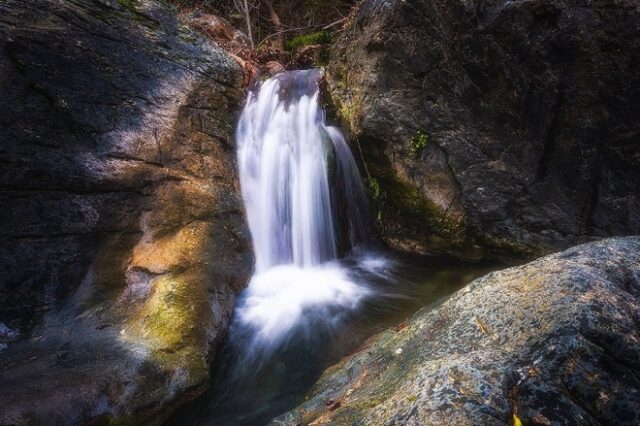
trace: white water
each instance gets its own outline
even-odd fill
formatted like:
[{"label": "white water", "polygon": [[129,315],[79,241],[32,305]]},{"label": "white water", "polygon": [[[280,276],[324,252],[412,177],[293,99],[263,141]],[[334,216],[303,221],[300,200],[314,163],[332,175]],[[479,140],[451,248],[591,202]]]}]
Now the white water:
[{"label": "white water", "polygon": [[[355,310],[362,299],[372,292],[363,284],[354,282],[347,269],[335,262],[340,253],[348,250],[364,240],[367,234],[366,201],[357,167],[343,136],[337,128],[326,125],[324,112],[319,105],[321,71],[316,70],[282,73],[263,82],[259,89],[250,93],[239,123],[237,134],[240,181],[256,258],[255,274],[236,306],[235,328],[252,330],[251,344],[263,347],[277,346],[297,327],[332,327],[346,312]],[[348,237],[342,239],[339,229]]]}]

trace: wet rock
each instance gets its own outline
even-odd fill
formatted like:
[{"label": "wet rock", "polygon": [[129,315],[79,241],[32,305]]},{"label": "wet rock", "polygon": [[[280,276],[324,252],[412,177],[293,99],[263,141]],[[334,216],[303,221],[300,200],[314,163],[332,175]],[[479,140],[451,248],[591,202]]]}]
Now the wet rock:
[{"label": "wet rock", "polygon": [[8,347],[0,353],[0,424],[73,424],[85,422],[159,422],[177,403],[195,397],[207,385],[213,351],[223,335],[236,292],[245,285],[252,266],[249,239],[238,191],[232,136],[233,120],[242,99],[242,72],[228,54],[178,22],[167,7],[151,0],[8,1],[0,4],[0,158],[3,165],[0,176],[0,322],[21,335],[1,340]]},{"label": "wet rock", "polygon": [[[299,407],[275,420],[272,424],[419,424],[544,424],[615,424],[636,425],[640,419],[640,254],[640,237],[628,237],[581,245],[521,266],[491,273],[474,281],[438,307],[421,309],[402,329],[391,329],[370,339],[359,352],[344,359],[324,373]],[[340,405],[332,410],[332,401],[340,401]]]},{"label": "wet rock", "polygon": [[467,258],[531,258],[582,242],[608,236],[640,234],[640,194],[637,182],[640,175],[639,136],[640,81],[636,72],[640,61],[640,12],[635,1],[604,0],[578,4],[565,0],[436,2],[424,0],[367,0],[361,4],[347,29],[334,47],[327,74],[337,111],[353,136],[355,150],[361,154],[374,196],[384,238],[392,246],[413,252],[444,252]]}]

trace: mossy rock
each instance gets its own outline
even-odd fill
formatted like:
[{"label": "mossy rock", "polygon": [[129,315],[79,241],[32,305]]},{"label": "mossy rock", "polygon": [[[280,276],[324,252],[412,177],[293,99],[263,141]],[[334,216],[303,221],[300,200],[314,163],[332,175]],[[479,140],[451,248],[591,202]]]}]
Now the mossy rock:
[{"label": "mossy rock", "polygon": [[189,282],[189,276],[169,274],[151,280],[151,294],[137,313],[127,324],[122,334],[124,339],[134,346],[150,351],[151,356],[160,367],[169,371],[182,371],[186,378],[187,386],[205,383],[209,373],[208,367],[206,337],[201,331],[209,315],[209,307],[206,297],[196,286]]}]

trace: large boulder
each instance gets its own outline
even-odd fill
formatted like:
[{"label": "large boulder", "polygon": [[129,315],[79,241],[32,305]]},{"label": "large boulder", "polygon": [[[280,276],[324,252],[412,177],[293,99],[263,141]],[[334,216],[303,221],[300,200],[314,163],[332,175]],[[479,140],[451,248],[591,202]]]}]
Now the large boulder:
[{"label": "large boulder", "polygon": [[211,357],[231,314],[235,292],[244,287],[252,267],[251,249],[238,190],[232,135],[233,119],[243,98],[241,69],[228,55],[180,23],[166,5],[146,0],[120,0],[26,1],[10,0],[0,3],[0,161],[0,353],[0,424],[76,424],[80,422],[157,422],[179,402],[194,397],[208,385]]},{"label": "large boulder", "polygon": [[391,246],[414,252],[445,252],[467,258],[530,258],[604,236],[640,234],[640,76],[640,10],[635,0],[600,0],[585,2],[562,0],[522,1],[490,0],[444,1],[418,0],[365,0],[353,15],[348,28],[336,43],[328,67],[329,90],[337,111],[350,132],[357,152],[361,154],[384,237]]},{"label": "large boulder", "polygon": [[398,425],[519,425],[603,424],[636,425],[640,422],[640,248],[640,237],[628,237],[581,245],[521,266],[491,273],[474,281],[435,309],[426,308],[417,313],[404,328],[391,329],[367,341],[357,353],[342,360],[323,374],[300,407],[276,419],[273,424]]}]

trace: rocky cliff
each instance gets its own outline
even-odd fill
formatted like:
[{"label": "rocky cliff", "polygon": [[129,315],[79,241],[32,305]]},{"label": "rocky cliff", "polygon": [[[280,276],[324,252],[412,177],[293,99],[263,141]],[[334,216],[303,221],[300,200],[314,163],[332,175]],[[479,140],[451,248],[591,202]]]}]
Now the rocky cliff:
[{"label": "rocky cliff", "polygon": [[640,416],[640,237],[629,237],[582,245],[520,266],[492,273],[474,281],[437,308],[428,307],[419,312],[402,327],[391,329],[371,339],[355,354],[344,359],[324,373],[300,407],[276,419],[272,424],[357,425],[502,425],[601,424],[638,425]]},{"label": "rocky cliff", "polygon": [[0,424],[74,424],[87,421],[149,422],[160,410],[166,416],[175,402],[195,396],[208,382],[210,357],[231,313],[235,292],[244,286],[253,264],[236,177],[232,136],[233,118],[242,99],[242,72],[225,53],[176,21],[168,7],[148,0],[8,1],[0,3],[0,158],[3,164],[0,176],[0,338]]},{"label": "rocky cliff", "polygon": [[560,0],[527,1],[479,0],[453,2],[418,0],[365,0],[351,19],[351,24],[335,45],[328,68],[329,87],[336,109],[353,136],[354,148],[361,152],[383,234],[391,246],[418,253],[433,251],[469,258],[529,258],[598,237],[640,233],[640,149],[640,75],[640,9],[634,0],[601,0],[582,3]]}]

